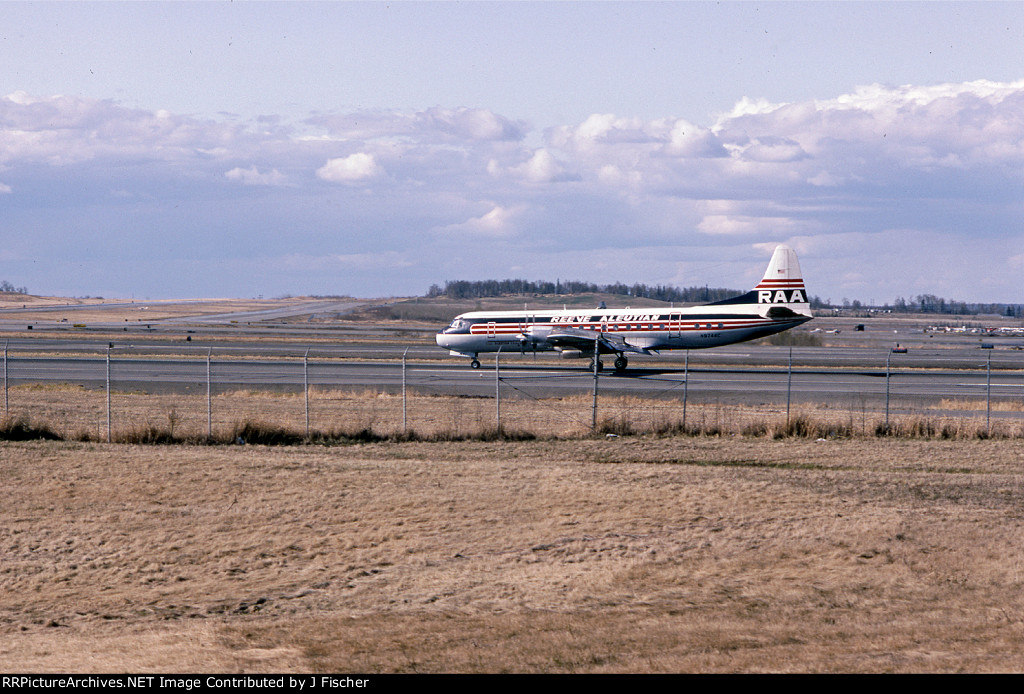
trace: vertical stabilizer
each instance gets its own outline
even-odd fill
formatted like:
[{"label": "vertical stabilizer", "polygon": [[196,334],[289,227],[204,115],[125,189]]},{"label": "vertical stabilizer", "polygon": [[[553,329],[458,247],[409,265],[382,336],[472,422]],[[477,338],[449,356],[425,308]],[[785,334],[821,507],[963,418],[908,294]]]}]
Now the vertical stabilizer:
[{"label": "vertical stabilizer", "polygon": [[755,289],[805,289],[797,257],[792,249],[784,245],[778,245],[775,250],[762,280]]},{"label": "vertical stabilizer", "polygon": [[796,253],[790,248],[784,245],[778,245],[775,250],[763,278],[754,290],[757,296],[757,304],[775,307],[781,306],[807,316],[811,315],[807,294]]}]

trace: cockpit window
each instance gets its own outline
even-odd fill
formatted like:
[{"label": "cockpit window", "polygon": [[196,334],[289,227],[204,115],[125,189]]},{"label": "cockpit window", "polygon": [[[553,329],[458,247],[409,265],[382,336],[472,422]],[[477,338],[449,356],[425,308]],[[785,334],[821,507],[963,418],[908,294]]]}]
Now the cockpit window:
[{"label": "cockpit window", "polygon": [[446,333],[455,333],[464,332],[468,326],[467,321],[459,318],[455,318],[450,324],[443,332]]}]

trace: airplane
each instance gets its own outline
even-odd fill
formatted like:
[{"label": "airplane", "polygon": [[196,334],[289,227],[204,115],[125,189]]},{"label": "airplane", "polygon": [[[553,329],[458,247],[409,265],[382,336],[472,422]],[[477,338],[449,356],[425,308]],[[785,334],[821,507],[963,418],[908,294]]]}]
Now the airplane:
[{"label": "airplane", "polygon": [[648,355],[664,350],[709,348],[761,338],[793,328],[813,319],[795,251],[781,244],[775,249],[763,278],[753,290],[742,295],[704,305],[681,308],[636,308],[608,309],[603,306],[592,310],[557,310],[547,309],[491,312],[480,311],[461,314],[435,336],[438,346],[449,350],[452,355],[469,357],[472,369],[480,368],[478,354],[486,352],[558,351],[563,358],[590,358],[596,370],[603,370],[600,354],[615,354],[615,372],[623,372],[628,366],[627,353]]}]

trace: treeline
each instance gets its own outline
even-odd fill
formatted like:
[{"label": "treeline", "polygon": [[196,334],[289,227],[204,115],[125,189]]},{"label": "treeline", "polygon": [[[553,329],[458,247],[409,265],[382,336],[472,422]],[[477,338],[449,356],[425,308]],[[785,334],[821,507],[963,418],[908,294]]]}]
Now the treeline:
[{"label": "treeline", "polygon": [[996,303],[972,303],[948,300],[931,294],[923,294],[908,300],[898,296],[892,308],[894,312],[947,314],[962,315],[992,314],[1018,318],[1024,316],[1024,305],[1020,304]]},{"label": "treeline", "polygon": [[[446,297],[452,299],[473,299],[506,296],[551,295],[570,295],[590,293],[598,293],[676,303],[710,303],[742,295],[746,291],[727,288],[716,288],[695,286],[684,288],[662,285],[651,286],[639,283],[628,285],[620,282],[604,285],[579,281],[531,281],[519,279],[468,281],[447,281],[443,287],[436,284],[431,286],[426,294],[427,298]],[[830,308],[829,302],[816,296],[809,296],[808,300],[812,308]]]},{"label": "treeline", "polygon": [[950,300],[930,294],[923,294],[909,299],[897,297],[893,305],[887,303],[881,306],[872,306],[856,300],[851,301],[844,298],[841,305],[832,305],[829,299],[821,308],[841,309],[856,311],[885,311],[893,313],[902,313],[952,315],[995,315],[1020,318],[1024,316],[1024,304],[967,302]]},{"label": "treeline", "polygon": [[0,293],[11,293],[28,294],[28,289],[25,287],[15,287],[13,284],[6,280],[2,280],[0,283]]},{"label": "treeline", "polygon": [[739,295],[745,292],[726,288],[694,287],[683,288],[661,285],[650,286],[643,284],[628,285],[621,283],[603,285],[578,281],[531,281],[519,279],[468,281],[463,280],[446,282],[444,286],[432,285],[427,293],[427,297],[445,297],[453,299],[471,299],[504,296],[543,295],[569,295],[591,293],[599,293],[670,302],[687,303],[705,303],[717,301]]},{"label": "treeline", "polygon": [[[694,287],[680,288],[674,286],[618,283],[603,285],[579,281],[532,281],[519,279],[472,281],[461,280],[445,282],[444,286],[432,285],[426,294],[427,298],[473,299],[508,296],[551,295],[569,295],[594,293],[678,303],[709,303],[741,295],[744,291],[726,288]],[[911,298],[897,297],[894,303],[874,306],[855,300],[843,299],[841,304],[834,304],[831,299],[823,299],[818,296],[808,296],[811,309],[843,309],[859,311],[887,311],[895,313],[924,313],[954,315],[991,314],[1019,318],[1024,317],[1024,304],[994,303],[973,303],[949,300],[930,294],[922,294]]]}]

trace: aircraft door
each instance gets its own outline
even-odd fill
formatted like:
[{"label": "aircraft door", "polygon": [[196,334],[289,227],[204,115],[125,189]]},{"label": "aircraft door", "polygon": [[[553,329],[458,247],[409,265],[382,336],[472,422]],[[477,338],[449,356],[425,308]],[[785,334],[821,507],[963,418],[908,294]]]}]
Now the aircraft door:
[{"label": "aircraft door", "polygon": [[679,313],[671,313],[669,316],[669,339],[677,339],[682,337],[682,315]]}]

